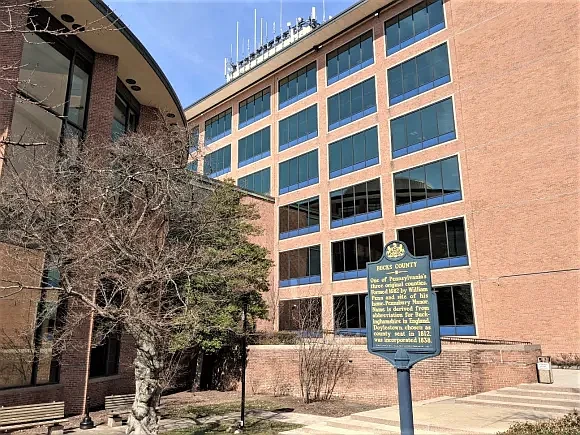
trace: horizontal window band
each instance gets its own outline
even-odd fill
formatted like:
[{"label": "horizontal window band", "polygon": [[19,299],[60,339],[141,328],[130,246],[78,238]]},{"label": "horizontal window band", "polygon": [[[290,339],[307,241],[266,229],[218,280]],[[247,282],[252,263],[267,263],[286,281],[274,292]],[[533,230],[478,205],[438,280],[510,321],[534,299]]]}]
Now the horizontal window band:
[{"label": "horizontal window band", "polygon": [[319,177],[316,177],[297,184],[294,184],[285,188],[280,188],[279,193],[280,194],[282,194],[297,190],[311,185],[317,184],[319,181]]},{"label": "horizontal window band", "polygon": [[230,129],[216,136],[209,138],[205,138],[205,143],[204,141],[205,146],[207,146],[212,143],[217,141],[218,140],[231,134],[231,127]]},{"label": "horizontal window band", "polygon": [[461,191],[446,194],[439,196],[426,199],[412,202],[396,206],[396,214],[400,214],[416,210],[427,208],[434,206],[458,201],[462,199]]},{"label": "horizontal window band", "polygon": [[393,159],[395,158],[410,154],[425,149],[447,142],[456,139],[456,135],[455,131],[453,131],[428,140],[399,149],[392,152]]},{"label": "horizontal window band", "polygon": [[371,114],[375,113],[377,109],[376,105],[366,109],[362,111],[340,120],[329,125],[328,131],[331,131],[345,125],[360,119]]},{"label": "horizontal window band", "polygon": [[419,41],[445,28],[445,24],[446,23],[442,22],[435,25],[429,29],[418,34],[413,37],[394,46],[388,49],[387,50],[387,56],[391,55],[406,48]]},{"label": "horizontal window band", "polygon": [[241,129],[253,123],[270,115],[272,111],[268,110],[258,115],[256,115],[252,118],[249,119],[241,123],[239,123],[239,127],[237,128]]},{"label": "horizontal window band", "polygon": [[313,225],[303,228],[286,232],[280,233],[279,238],[281,240],[287,239],[299,236],[313,233],[321,231],[320,230],[320,226],[318,223],[317,225]]},{"label": "horizontal window band", "polygon": [[230,172],[231,171],[231,167],[228,167],[213,173],[211,173],[207,176],[210,178],[214,178],[225,174]]},{"label": "horizontal window band", "polygon": [[260,154],[254,156],[248,159],[243,160],[238,163],[238,168],[249,165],[249,164],[253,163],[270,156],[270,151],[267,151]]},{"label": "horizontal window band", "polygon": [[360,269],[362,270],[357,270],[333,273],[332,278],[333,281],[337,281],[353,279],[362,278],[367,277],[367,269]]},{"label": "horizontal window band", "polygon": [[279,103],[279,109],[282,109],[306,97],[313,94],[317,91],[317,90],[316,86],[312,88],[307,90],[289,99]]},{"label": "horizontal window band", "polygon": [[284,144],[280,144],[279,146],[279,150],[282,151],[293,147],[299,144],[307,141],[318,136],[318,132],[317,130],[315,131],[307,134],[289,142]]},{"label": "horizontal window band", "polygon": [[311,276],[296,278],[286,280],[282,280],[278,283],[280,287],[287,287],[312,284],[321,283],[321,275],[311,275]]},{"label": "horizontal window band", "polygon": [[331,221],[331,228],[337,228],[353,224],[372,220],[377,219],[382,217],[382,213],[381,210],[374,211],[356,215],[346,218]]},{"label": "horizontal window band", "polygon": [[468,258],[465,254],[465,256],[452,257],[448,258],[438,259],[434,259],[430,261],[431,269],[439,269],[455,267],[465,266],[469,264]]},{"label": "horizontal window band", "polygon": [[406,92],[400,95],[393,97],[389,99],[389,105],[391,106],[413,97],[428,91],[442,85],[450,82],[450,75],[447,75],[440,78],[425,84],[419,87]]},{"label": "horizontal window band", "polygon": [[[327,85],[330,85],[344,78],[357,72],[374,63],[374,57],[373,57],[363,62],[358,64],[339,74],[328,78],[327,81]],[[328,64],[327,67],[328,69]]]},{"label": "horizontal window band", "polygon": [[365,161],[357,163],[353,165],[330,172],[329,178],[334,178],[363,169],[368,167],[373,166],[379,163],[379,159],[380,158],[376,157]]}]

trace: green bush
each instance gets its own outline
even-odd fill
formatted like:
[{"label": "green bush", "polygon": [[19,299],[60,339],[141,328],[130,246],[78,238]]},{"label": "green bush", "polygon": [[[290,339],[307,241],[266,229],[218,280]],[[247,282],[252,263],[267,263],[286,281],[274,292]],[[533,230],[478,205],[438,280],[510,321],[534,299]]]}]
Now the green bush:
[{"label": "green bush", "polygon": [[282,331],[277,332],[262,332],[251,334],[249,337],[248,343],[254,345],[293,345],[298,343],[298,336],[296,332]]},{"label": "green bush", "polygon": [[504,435],[580,435],[580,414],[576,411],[575,411],[559,419],[554,419],[532,423],[517,423],[511,426],[509,430],[500,433]]}]

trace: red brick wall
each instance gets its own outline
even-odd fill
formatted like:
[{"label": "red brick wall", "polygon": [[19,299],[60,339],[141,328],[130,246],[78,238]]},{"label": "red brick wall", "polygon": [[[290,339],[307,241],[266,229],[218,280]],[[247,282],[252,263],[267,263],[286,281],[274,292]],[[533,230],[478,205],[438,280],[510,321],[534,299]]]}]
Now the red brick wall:
[{"label": "red brick wall", "polygon": [[56,401],[65,401],[65,407],[66,405],[66,401],[63,394],[63,385],[45,385],[47,386],[30,387],[4,390],[0,390],[0,406],[16,406],[30,404],[46,403]]},{"label": "red brick wall", "polygon": [[103,140],[107,140],[111,138],[117,79],[118,58],[115,56],[97,53],[95,57],[91,82],[90,95],[89,112],[87,124],[87,137],[96,138]]},{"label": "red brick wall", "polygon": [[[444,345],[440,356],[420,362],[414,366],[411,372],[413,400],[422,400],[441,396],[462,397],[507,386],[536,382],[535,360],[540,353],[540,347],[531,345],[496,346],[490,345]],[[387,405],[397,404],[396,370],[386,361],[369,353],[365,345],[351,345],[350,350],[350,361],[351,373],[348,379],[340,380],[335,390],[336,395],[358,401]],[[298,371],[298,350],[296,346],[265,345],[261,346],[250,346],[247,373],[247,388],[253,393],[264,393],[300,395]]]}]

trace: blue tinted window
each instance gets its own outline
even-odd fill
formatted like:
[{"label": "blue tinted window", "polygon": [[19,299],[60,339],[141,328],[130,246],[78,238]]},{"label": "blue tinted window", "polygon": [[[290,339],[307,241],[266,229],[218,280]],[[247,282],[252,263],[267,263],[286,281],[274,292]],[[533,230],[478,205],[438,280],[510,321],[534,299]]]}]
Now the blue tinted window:
[{"label": "blue tinted window", "polygon": [[374,77],[367,80],[328,98],[328,109],[329,131],[333,130],[370,114],[376,112],[375,81]]},{"label": "blue tinted window", "polygon": [[238,167],[242,167],[269,156],[270,154],[270,128],[269,126],[241,139],[238,142]]},{"label": "blue tinted window", "polygon": [[189,145],[188,143],[189,148],[188,153],[191,154],[195,153],[199,148],[199,126],[194,126],[189,135]]},{"label": "blue tinted window", "polygon": [[333,281],[361,278],[366,277],[366,263],[378,260],[382,256],[383,246],[383,235],[381,233],[368,236],[364,236],[332,243],[332,263]]},{"label": "blue tinted window", "polygon": [[284,287],[317,283],[321,283],[320,245],[316,245],[307,247],[279,253],[279,271],[280,287]]},{"label": "blue tinted window", "polygon": [[317,88],[316,79],[316,62],[314,62],[299,70],[280,80],[279,85],[279,108],[281,109],[315,92]]},{"label": "blue tinted window", "polygon": [[192,172],[197,172],[198,168],[198,160],[195,160],[188,163],[186,169]]},{"label": "blue tinted window", "polygon": [[320,231],[320,220],[319,197],[314,197],[279,207],[279,233],[280,239],[285,239]]},{"label": "blue tinted window", "polygon": [[445,27],[442,0],[421,1],[418,5],[405,11],[394,17],[385,23],[385,31],[387,42],[387,55],[390,55],[421,40]]},{"label": "blue tinted window", "polygon": [[416,167],[403,171],[394,174],[394,179],[396,210],[397,214],[460,200],[462,198],[458,162],[457,155],[449,158]]},{"label": "blue tinted window", "polygon": [[329,168],[330,178],[334,178],[363,168],[378,164],[378,139],[377,126],[347,137],[333,143],[329,144]]},{"label": "blue tinted window", "polygon": [[279,124],[279,150],[281,151],[318,136],[317,111],[317,106],[316,104],[280,121]]},{"label": "blue tinted window", "polygon": [[269,195],[270,193],[270,168],[267,168],[240,178],[237,185],[243,188],[260,194]]},{"label": "blue tinted window", "polygon": [[204,158],[204,175],[211,177],[216,177],[224,174],[230,172],[231,168],[231,145],[228,145],[208,154]]},{"label": "blue tinted window", "polygon": [[243,101],[239,103],[239,127],[240,129],[270,114],[270,88],[268,88],[255,94]]},{"label": "blue tinted window", "polygon": [[450,82],[450,74],[447,44],[445,43],[391,68],[387,71],[389,94],[389,104],[392,105],[400,102],[444,84]]},{"label": "blue tinted window", "polygon": [[452,99],[450,98],[444,100],[391,120],[390,123],[392,156],[395,158],[443,143],[456,138]]},{"label": "blue tinted window", "polygon": [[381,211],[381,204],[380,183],[379,179],[375,179],[366,182],[360,183],[354,186],[330,192],[331,214],[331,228],[337,228],[343,226],[380,218],[382,216]]},{"label": "blue tinted window", "polygon": [[280,163],[280,169],[279,192],[282,194],[292,191],[314,184],[318,183],[319,179],[318,172],[318,150],[314,150],[310,152]]},{"label": "blue tinted window", "polygon": [[327,55],[327,82],[329,85],[373,63],[374,59],[373,54],[373,40],[372,31],[371,30],[331,52]]},{"label": "blue tinted window", "polygon": [[232,109],[229,109],[213,117],[205,122],[205,144],[207,145],[217,140],[230,134],[231,132],[231,127]]}]

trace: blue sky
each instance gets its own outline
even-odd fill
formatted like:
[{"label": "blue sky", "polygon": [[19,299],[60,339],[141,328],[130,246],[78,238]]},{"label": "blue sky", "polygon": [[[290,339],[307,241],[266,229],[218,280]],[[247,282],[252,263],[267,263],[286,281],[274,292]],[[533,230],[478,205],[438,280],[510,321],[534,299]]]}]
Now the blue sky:
[{"label": "blue sky", "polygon": [[[211,1],[201,0],[150,0],[146,1],[120,0],[104,0],[108,4],[141,41],[160,65],[176,91],[184,108],[224,83],[224,57],[229,57],[232,43],[235,57],[236,29],[236,21],[240,21],[240,38],[250,39],[251,50],[253,48],[254,26],[254,8],[257,8],[258,42],[260,17],[268,23],[269,35],[272,36],[272,26],[275,21],[279,35],[280,0],[237,0],[233,1],[215,0]],[[288,20],[294,22],[297,17],[307,18],[310,14],[312,6],[316,6],[316,14],[319,21],[322,17],[322,0],[282,0],[283,27]],[[355,2],[355,0],[325,0],[325,15],[335,15]]]}]

